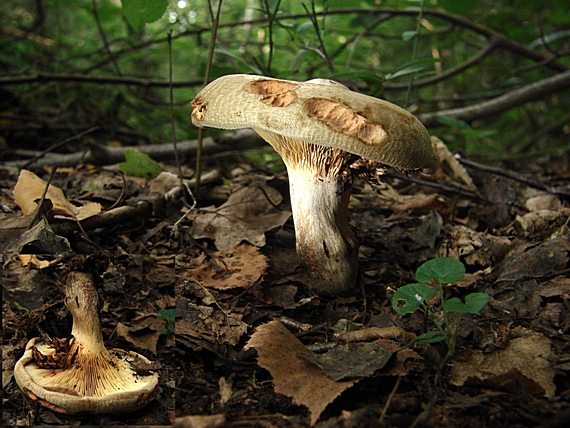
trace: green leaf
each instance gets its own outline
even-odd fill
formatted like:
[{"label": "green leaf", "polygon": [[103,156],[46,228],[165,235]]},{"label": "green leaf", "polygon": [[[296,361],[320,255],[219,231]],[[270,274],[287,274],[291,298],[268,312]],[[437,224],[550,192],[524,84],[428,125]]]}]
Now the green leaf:
[{"label": "green leaf", "polygon": [[127,149],[125,153],[125,158],[126,162],[119,164],[119,169],[127,175],[142,177],[150,179],[154,178],[160,174],[164,169],[155,161],[146,154],[134,149]]},{"label": "green leaf", "polygon": [[424,344],[429,343],[434,343],[443,341],[446,338],[444,333],[440,331],[430,331],[432,332],[428,332],[416,337],[417,344],[418,343]]},{"label": "green leaf", "polygon": [[398,314],[402,315],[415,312],[423,304],[425,300],[429,299],[434,296],[436,290],[423,283],[415,283],[413,284],[408,284],[396,290],[391,300],[392,305],[394,309]]},{"label": "green leaf", "polygon": [[418,33],[418,31],[412,30],[408,30],[410,31],[406,31],[402,34],[402,38],[404,41],[408,41],[415,37]]},{"label": "green leaf", "polygon": [[447,126],[454,128],[460,129],[462,130],[471,128],[469,124],[464,121],[448,116],[436,115],[436,120],[440,123]]},{"label": "green leaf", "polygon": [[162,309],[158,311],[157,315],[157,319],[160,320],[165,320],[173,322],[175,321],[175,309]]},{"label": "green leaf", "polygon": [[130,24],[136,32],[140,32],[144,28],[145,24],[153,22],[161,18],[166,10],[168,4],[168,0],[122,0],[123,13]]},{"label": "green leaf", "polygon": [[243,56],[239,56],[228,50],[223,48],[217,47],[215,49],[215,53],[225,55],[237,61],[245,67],[247,71],[257,75],[263,75],[263,72],[258,68],[244,61]]},{"label": "green leaf", "polygon": [[386,74],[385,79],[388,80],[392,79],[406,75],[415,73],[421,71],[425,69],[427,65],[442,61],[440,59],[434,58],[425,58],[409,62],[398,68],[394,71],[390,73]]},{"label": "green leaf", "polygon": [[444,302],[443,308],[448,311],[461,313],[465,313],[476,314],[487,304],[489,296],[484,293],[471,293],[465,297],[465,304],[461,302],[458,298],[452,298]]},{"label": "green leaf", "polygon": [[438,0],[438,4],[442,6],[446,11],[453,13],[464,15],[468,14],[475,8],[477,4],[477,0],[460,0],[462,1],[454,0]]},{"label": "green leaf", "polygon": [[449,283],[456,282],[462,279],[465,274],[465,266],[458,260],[450,258],[436,258],[422,264],[416,271],[416,279],[421,282],[428,282],[435,279],[442,283]]}]

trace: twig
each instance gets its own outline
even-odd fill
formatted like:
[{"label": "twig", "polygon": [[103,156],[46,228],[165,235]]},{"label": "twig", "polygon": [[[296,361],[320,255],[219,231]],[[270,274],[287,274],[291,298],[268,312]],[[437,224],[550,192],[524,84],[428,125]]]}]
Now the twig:
[{"label": "twig", "polygon": [[37,203],[37,206],[32,219],[26,230],[27,231],[31,229],[36,223],[42,211],[46,196],[56,171],[57,171],[57,167],[53,167],[50,173],[50,175],[43,191],[42,195]]},{"label": "twig", "polygon": [[317,14],[315,7],[315,1],[313,0],[311,2],[311,13],[303,2],[302,5],[312,23],[316,33],[317,39],[319,43],[319,49],[309,49],[307,46],[307,49],[317,51],[325,60],[329,70],[333,75],[335,72],[334,67],[329,56],[327,54],[326,49],[318,23],[317,16],[321,15],[324,20],[326,12],[324,10],[321,14]]},{"label": "twig", "polygon": [[516,172],[506,169],[483,164],[460,158],[459,157],[458,161],[467,167],[479,170],[485,172],[500,175],[522,183],[534,188],[540,189],[552,194],[559,195],[570,196],[570,190],[568,189],[554,187],[546,185],[536,180]]},{"label": "twig", "polygon": [[[217,11],[212,23],[211,34],[205,73],[204,74],[203,85],[204,87],[209,83],[211,68],[213,60],[216,40],[223,0],[218,0],[218,6]],[[198,128],[196,160],[196,179],[195,192],[197,197],[199,197],[200,189],[201,165],[203,138],[203,128]],[[210,12],[212,13],[211,0],[208,0],[208,4],[210,8]]]},{"label": "twig", "polygon": [[386,414],[390,404],[400,384],[402,377],[403,376],[399,375],[392,390],[389,395],[383,408],[379,419],[380,424],[384,418]]},{"label": "twig", "polygon": [[[40,73],[31,75],[7,77],[0,77],[0,85],[16,85],[51,81],[76,82],[99,84],[128,85],[137,86],[146,88],[153,87],[161,87],[168,88],[171,82],[165,81],[130,77],[110,76],[94,76],[74,73],[68,74]],[[172,82],[172,87],[186,87],[199,86],[203,83],[202,80],[191,80],[191,81]]]},{"label": "twig", "polygon": [[[155,160],[172,160],[174,157],[172,145],[160,144],[131,147],[127,146],[119,147],[111,147],[93,143],[87,153],[51,154],[45,158],[39,158],[27,168],[36,170],[45,166],[56,165],[60,167],[75,166],[80,162],[84,162],[99,165],[109,165],[124,161],[125,151],[132,148],[150,156]],[[249,129],[233,131],[214,137],[208,137],[203,140],[202,155],[226,152],[227,153],[259,147],[267,145],[255,132]],[[197,140],[188,140],[177,143],[180,156],[194,156],[197,151]],[[25,160],[8,161],[4,162],[5,166],[20,168],[29,161]],[[14,150],[12,154],[18,154],[19,150]],[[29,150],[24,153],[29,156]]]},{"label": "twig", "polygon": [[92,0],[92,10],[98,30],[104,45],[105,50],[112,62],[116,72],[120,77],[122,74],[118,62],[115,56],[111,50],[105,33],[101,23],[97,8],[97,0]]},{"label": "twig", "polygon": [[[414,39],[412,55],[412,61],[415,61],[417,58],[417,53],[419,41],[419,33],[421,29],[421,23],[423,18],[424,6],[424,0],[421,0],[421,4],[419,10],[419,14],[417,19],[416,28],[416,34],[414,35]],[[408,108],[411,93],[414,80],[414,73],[410,74],[410,75],[406,91],[404,106],[404,108]]]},{"label": "twig", "polygon": [[277,1],[274,12],[271,12],[269,2],[269,0],[264,0],[264,4],[266,13],[268,18],[268,25],[269,51],[267,65],[267,73],[270,77],[272,75],[271,68],[272,61],[273,57],[274,48],[273,33],[273,25],[278,12],[281,0]]},{"label": "twig", "polygon": [[418,116],[419,120],[427,127],[433,127],[439,125],[438,117],[447,117],[459,119],[468,122],[496,115],[502,112],[517,106],[543,97],[555,92],[570,89],[570,69],[564,72],[520,88],[510,91],[499,97],[470,106],[423,114]]},{"label": "twig", "polygon": [[63,140],[54,144],[36,155],[31,159],[24,164],[21,168],[24,169],[28,168],[29,166],[39,159],[45,156],[46,154],[51,152],[68,143],[83,137],[84,136],[99,129],[99,126],[94,126],[78,134]]}]

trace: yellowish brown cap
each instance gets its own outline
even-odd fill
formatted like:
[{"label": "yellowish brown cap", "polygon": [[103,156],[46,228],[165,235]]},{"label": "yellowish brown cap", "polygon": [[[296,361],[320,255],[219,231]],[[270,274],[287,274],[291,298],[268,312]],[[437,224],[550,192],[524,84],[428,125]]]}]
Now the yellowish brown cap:
[{"label": "yellowish brown cap", "polygon": [[251,128],[281,135],[285,137],[323,146],[337,148],[398,169],[433,174],[439,165],[439,156],[436,148],[432,143],[425,127],[409,112],[389,102],[355,92],[336,82],[324,79],[317,79],[306,82],[298,82],[251,75],[237,74],[220,77],[206,86],[192,102],[192,121],[196,126],[229,129]]}]

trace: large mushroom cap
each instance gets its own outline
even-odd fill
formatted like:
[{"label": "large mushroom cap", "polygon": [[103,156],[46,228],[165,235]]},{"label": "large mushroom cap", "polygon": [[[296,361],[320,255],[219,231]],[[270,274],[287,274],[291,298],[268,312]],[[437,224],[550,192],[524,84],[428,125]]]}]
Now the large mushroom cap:
[{"label": "large mushroom cap", "polygon": [[39,338],[33,338],[28,342],[24,355],[15,365],[14,374],[16,381],[24,393],[30,398],[55,411],[71,414],[88,413],[127,413],[138,409],[152,401],[158,391],[159,377],[157,372],[140,370],[140,367],[149,367],[151,363],[147,358],[134,352],[112,349],[108,350],[104,347],[98,311],[98,296],[90,274],[71,272],[68,277],[65,303],[73,316],[72,340],[55,340],[48,344]]},{"label": "large mushroom cap", "polygon": [[439,156],[424,126],[409,112],[391,103],[352,91],[340,84],[324,79],[317,79],[306,82],[298,82],[251,75],[236,74],[220,77],[206,86],[192,102],[192,121],[196,126],[229,129],[251,128],[318,145],[341,149],[367,159],[400,169],[428,174],[434,173],[439,164]]}]

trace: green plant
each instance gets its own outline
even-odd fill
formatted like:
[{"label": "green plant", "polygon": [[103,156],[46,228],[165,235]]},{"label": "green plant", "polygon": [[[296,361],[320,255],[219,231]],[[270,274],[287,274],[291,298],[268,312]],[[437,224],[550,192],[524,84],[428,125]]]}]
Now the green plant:
[{"label": "green plant", "polygon": [[175,334],[175,309],[160,309],[157,314],[157,320],[164,320],[166,324],[166,329],[159,329],[158,332],[162,334],[168,334],[170,333]]},{"label": "green plant", "polygon": [[[442,366],[454,355],[462,317],[464,313],[476,314],[484,307],[488,300],[488,294],[478,292],[467,295],[464,304],[459,298],[455,297],[446,300],[443,291],[443,284],[456,282],[462,279],[465,274],[465,266],[460,261],[450,258],[437,258],[424,263],[416,270],[415,277],[420,282],[405,285],[397,290],[394,294],[391,301],[394,310],[401,315],[412,313],[422,308],[435,325],[438,330],[428,332],[417,337],[417,341],[421,343],[433,343],[445,340],[448,350]],[[441,322],[436,315],[435,308],[427,301],[435,295],[438,290],[443,318]],[[450,312],[459,313],[453,324],[450,320]]]}]

